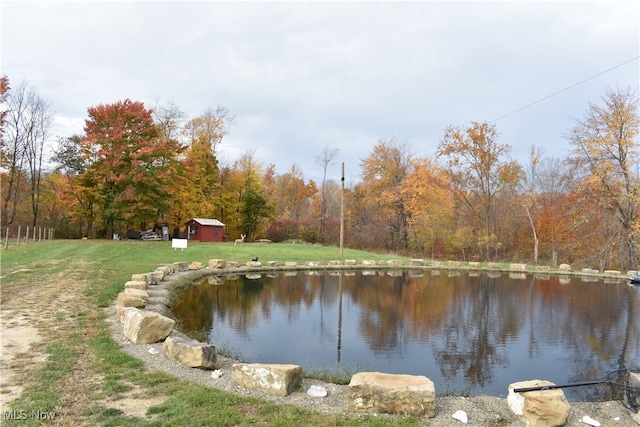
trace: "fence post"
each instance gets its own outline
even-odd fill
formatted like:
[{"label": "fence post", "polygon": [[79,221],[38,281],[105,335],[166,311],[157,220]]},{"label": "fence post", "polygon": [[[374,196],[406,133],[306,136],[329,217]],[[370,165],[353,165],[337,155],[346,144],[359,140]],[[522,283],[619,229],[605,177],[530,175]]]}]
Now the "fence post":
[{"label": "fence post", "polygon": [[21,245],[20,244],[21,230],[21,226],[18,226],[17,241],[17,246]]},{"label": "fence post", "polygon": [[8,249],[9,230],[9,229],[8,225],[6,228],[5,235],[5,249]]},{"label": "fence post", "polygon": [[32,242],[35,243],[36,241],[36,228],[34,225],[33,229],[32,238]]}]

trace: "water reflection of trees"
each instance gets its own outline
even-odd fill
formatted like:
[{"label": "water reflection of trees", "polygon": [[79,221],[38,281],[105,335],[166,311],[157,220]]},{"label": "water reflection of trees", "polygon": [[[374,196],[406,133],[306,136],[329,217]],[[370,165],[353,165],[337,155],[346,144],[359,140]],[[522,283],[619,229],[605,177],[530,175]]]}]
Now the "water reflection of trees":
[{"label": "water reflection of trees", "polygon": [[[529,276],[521,280],[512,280],[506,275],[492,277],[482,274],[475,277],[425,274],[417,277],[407,274],[391,276],[380,273],[372,275],[341,276],[343,293],[342,298],[358,309],[358,331],[373,353],[401,354],[410,343],[426,343],[433,353],[421,356],[435,358],[444,378],[463,378],[468,387],[483,386],[492,382],[497,368],[504,369],[512,362],[509,357],[509,343],[524,335],[529,343],[529,358],[544,358],[545,345],[558,345],[565,349],[567,358],[576,369],[565,379],[575,382],[602,378],[607,371],[639,360],[640,319],[634,305],[638,297],[637,292],[626,286],[585,283],[575,278],[563,284],[554,276],[540,279]],[[185,331],[213,330],[216,321],[225,323],[239,335],[246,336],[251,327],[270,319],[276,308],[285,313],[288,322],[305,322],[301,311],[314,305],[319,305],[321,338],[336,342],[336,319],[324,319],[324,309],[334,313],[340,301],[338,277],[323,274],[313,275],[300,273],[295,276],[264,277],[259,280],[240,279],[217,286],[204,282],[183,292],[173,310]],[[592,397],[600,390],[584,390],[586,398]]]}]

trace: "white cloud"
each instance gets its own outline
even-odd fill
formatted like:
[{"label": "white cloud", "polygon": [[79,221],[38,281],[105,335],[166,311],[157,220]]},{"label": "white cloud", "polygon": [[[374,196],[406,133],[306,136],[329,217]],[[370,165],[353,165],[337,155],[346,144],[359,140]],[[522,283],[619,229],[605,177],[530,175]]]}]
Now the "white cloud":
[{"label": "white cloud", "polygon": [[[237,120],[221,149],[230,157],[252,149],[265,165],[275,163],[279,172],[285,172],[294,164],[300,165],[307,178],[319,179],[320,170],[313,160],[325,145],[339,147],[349,170],[355,170],[379,138],[395,136],[409,140],[416,152],[432,155],[447,126],[493,120],[638,55],[640,6],[636,1],[496,2],[2,2],[2,72],[15,82],[25,79],[50,101],[63,119],[57,121],[61,133],[67,120],[72,134],[90,106],[131,98],[152,105],[155,98],[171,100],[194,116],[217,104],[228,108]],[[518,159],[524,162],[531,143],[547,147],[547,155],[565,156],[567,143],[561,137],[592,101],[597,101],[607,86],[638,86],[639,66],[637,60],[496,122],[502,143],[511,144]]]}]

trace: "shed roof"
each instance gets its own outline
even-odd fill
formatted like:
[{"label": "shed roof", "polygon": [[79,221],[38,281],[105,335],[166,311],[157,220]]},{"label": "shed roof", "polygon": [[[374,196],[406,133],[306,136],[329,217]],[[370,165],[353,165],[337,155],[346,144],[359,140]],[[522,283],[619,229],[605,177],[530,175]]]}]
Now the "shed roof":
[{"label": "shed roof", "polygon": [[197,218],[193,218],[190,220],[186,222],[194,221],[200,224],[200,225],[215,226],[220,226],[224,227],[225,226],[223,223],[216,219]]}]

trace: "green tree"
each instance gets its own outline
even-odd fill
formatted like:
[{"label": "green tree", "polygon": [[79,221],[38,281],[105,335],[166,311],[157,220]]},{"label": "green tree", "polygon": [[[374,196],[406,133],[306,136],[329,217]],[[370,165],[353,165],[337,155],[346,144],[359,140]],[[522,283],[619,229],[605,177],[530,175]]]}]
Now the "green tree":
[{"label": "green tree", "polygon": [[271,218],[273,214],[273,209],[268,203],[267,199],[260,193],[254,189],[250,189],[244,193],[241,202],[241,221],[240,226],[245,232],[249,241],[257,234],[263,224],[264,220]]}]

